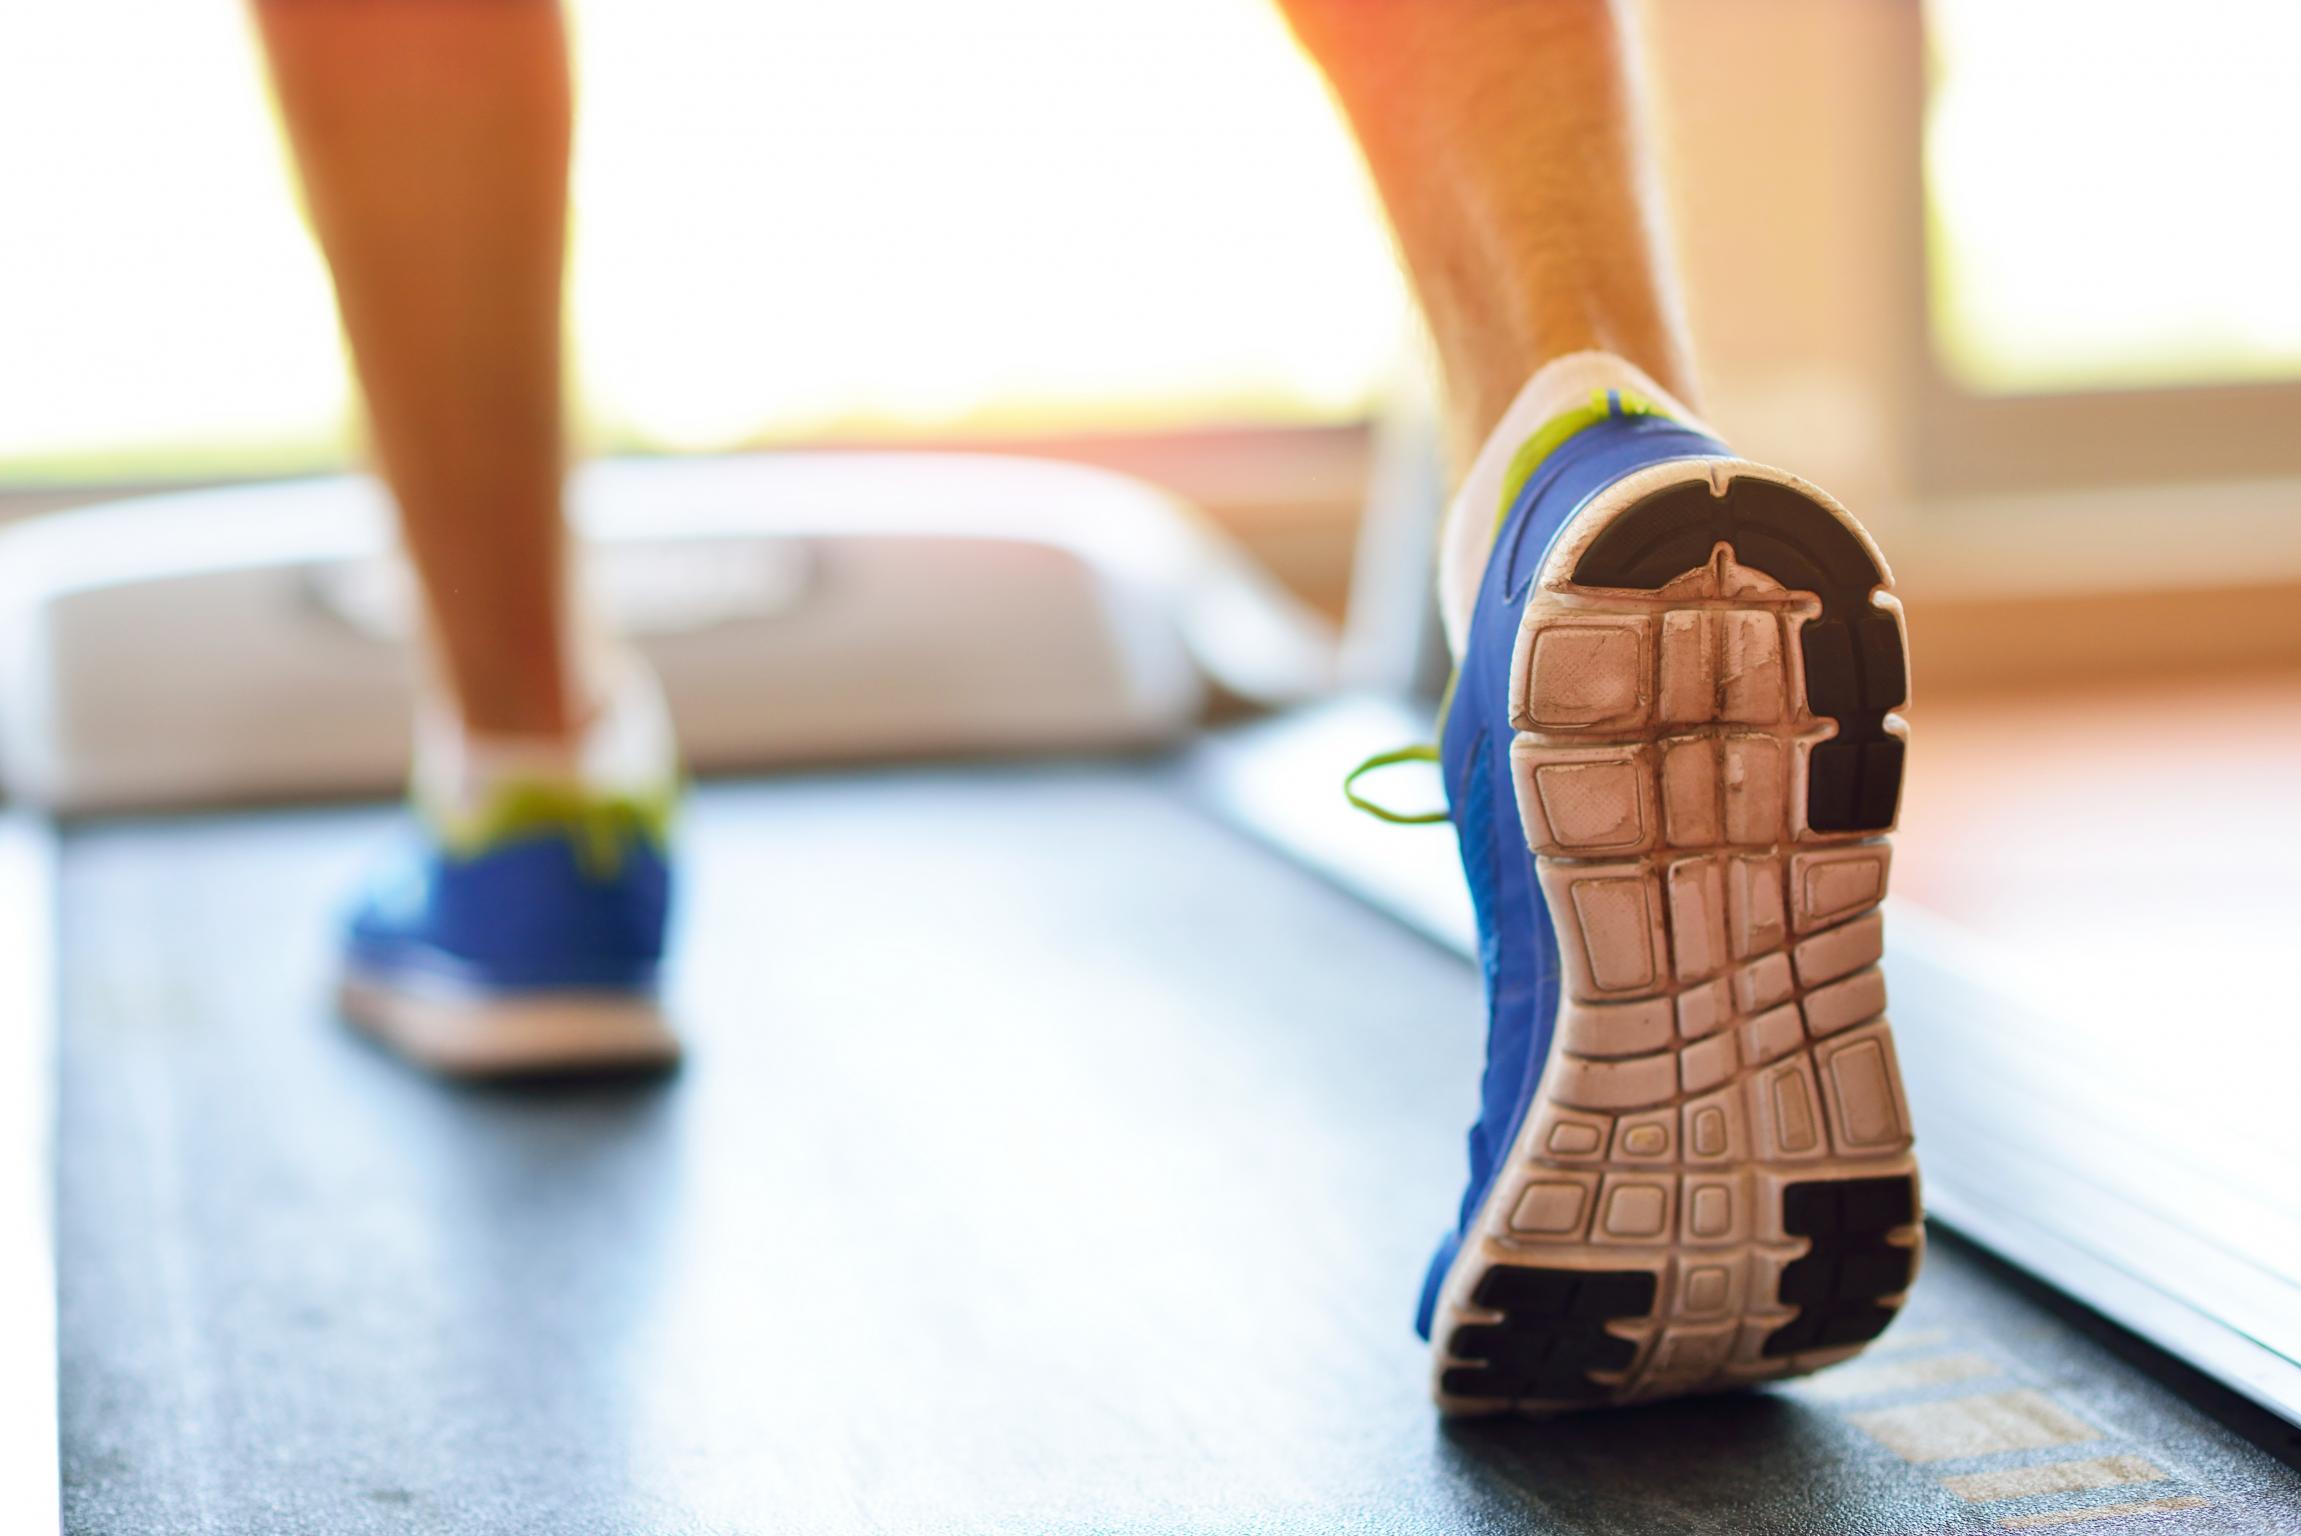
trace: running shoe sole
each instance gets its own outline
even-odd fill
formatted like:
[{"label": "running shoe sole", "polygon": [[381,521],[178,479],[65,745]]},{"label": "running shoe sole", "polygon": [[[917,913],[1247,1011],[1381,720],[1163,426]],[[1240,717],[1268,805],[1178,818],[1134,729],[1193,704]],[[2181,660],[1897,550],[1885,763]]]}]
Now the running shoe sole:
[{"label": "running shoe sole", "polygon": [[1888,1326],[1915,1275],[1923,1240],[1911,1129],[1884,1009],[1881,914],[1906,741],[1906,633],[1884,561],[1856,522],[1816,487],[1742,460],[1661,463],[1625,478],[1582,511],[1547,557],[1521,622],[1510,685],[1516,800],[1559,942],[1565,993],[1540,1088],[1443,1284],[1433,1330],[1436,1398],[1446,1412],[1542,1414],[1732,1388],[1818,1369],[1848,1357]]},{"label": "running shoe sole", "polygon": [[677,1062],[681,1048],[659,1005],[649,997],[579,991],[526,994],[510,998],[443,986],[394,984],[354,973],[339,984],[339,1007],[356,1027],[431,1070],[460,1078],[493,1078],[661,1070]]}]

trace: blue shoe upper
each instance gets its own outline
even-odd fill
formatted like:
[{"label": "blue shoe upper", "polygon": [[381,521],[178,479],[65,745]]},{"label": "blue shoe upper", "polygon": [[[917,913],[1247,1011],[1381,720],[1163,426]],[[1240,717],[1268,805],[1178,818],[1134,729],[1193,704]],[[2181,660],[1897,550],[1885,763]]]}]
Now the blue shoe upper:
[{"label": "blue shoe upper", "polygon": [[377,984],[443,982],[485,992],[560,990],[652,991],[662,958],[669,906],[670,871],[661,841],[645,829],[632,825],[603,834],[599,828],[532,828],[470,852],[453,851],[423,828],[362,890],[346,925],[345,954],[349,970]]},{"label": "blue shoe upper", "polygon": [[1663,416],[1619,413],[1574,432],[1537,464],[1503,518],[1482,580],[1438,748],[1446,795],[1477,920],[1489,1019],[1481,1112],[1469,1135],[1470,1177],[1454,1231],[1443,1241],[1426,1277],[1416,1326],[1427,1339],[1439,1291],[1473,1217],[1515,1140],[1546,1059],[1561,993],[1560,956],[1518,813],[1511,773],[1510,677],[1521,617],[1545,557],[1560,533],[1595,495],[1630,473],[1667,460],[1726,455],[1724,445]]}]

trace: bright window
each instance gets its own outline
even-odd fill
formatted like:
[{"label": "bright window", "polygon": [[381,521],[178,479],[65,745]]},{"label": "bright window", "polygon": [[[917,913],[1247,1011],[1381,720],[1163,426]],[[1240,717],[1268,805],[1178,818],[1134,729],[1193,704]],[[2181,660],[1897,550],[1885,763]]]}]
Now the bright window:
[{"label": "bright window", "polygon": [[1932,242],[1932,308],[1936,341],[1953,377],[1980,393],[2010,393],[2217,383],[2301,376],[2301,95],[2291,77],[2301,50],[2301,7],[2284,0],[2201,0],[2178,6],[2129,0],[1931,0],[1928,12],[1935,69],[1926,147]]},{"label": "bright window", "polygon": [[[830,5],[730,0],[574,0],[581,80],[572,303],[579,392],[599,438],[622,447],[713,448],[824,434],[1331,418],[1363,407],[1399,352],[1405,306],[1368,187],[1316,79],[1269,6],[1252,1],[846,0]],[[76,0],[0,12],[0,474],[65,475],[253,469],[330,461],[346,447],[352,398],[322,270],[297,213],[245,18],[223,0]]]}]

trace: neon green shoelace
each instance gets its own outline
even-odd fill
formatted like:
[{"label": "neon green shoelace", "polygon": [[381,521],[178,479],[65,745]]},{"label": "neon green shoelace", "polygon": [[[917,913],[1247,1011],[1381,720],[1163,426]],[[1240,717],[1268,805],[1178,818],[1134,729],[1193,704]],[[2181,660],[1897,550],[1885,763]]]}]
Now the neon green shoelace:
[{"label": "neon green shoelace", "polygon": [[1422,812],[1400,812],[1384,806],[1361,795],[1355,787],[1359,779],[1371,772],[1409,762],[1438,763],[1440,754],[1435,743],[1420,743],[1373,754],[1354,767],[1343,779],[1343,792],[1350,804],[1357,809],[1387,823],[1398,825],[1419,825],[1439,823],[1450,819],[1447,809]]},{"label": "neon green shoelace", "polygon": [[515,782],[498,786],[485,806],[476,813],[456,818],[419,804],[417,813],[434,829],[450,856],[472,858],[510,841],[543,835],[563,835],[568,839],[584,872],[597,879],[612,879],[620,869],[625,848],[636,838],[660,849],[666,845],[679,791],[675,785],[646,794],[602,794],[566,784],[546,782]]}]

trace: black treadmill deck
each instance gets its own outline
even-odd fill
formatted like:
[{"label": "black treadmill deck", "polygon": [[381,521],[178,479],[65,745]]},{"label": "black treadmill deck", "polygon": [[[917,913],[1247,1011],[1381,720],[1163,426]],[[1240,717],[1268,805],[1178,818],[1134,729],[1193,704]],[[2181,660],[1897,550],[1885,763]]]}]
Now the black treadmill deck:
[{"label": "black treadmill deck", "polygon": [[1863,1364],[1791,1389],[1549,1423],[1440,1427],[1426,1404],[1427,1356],[1407,1328],[1422,1262],[1454,1204],[1479,1061],[1478,981],[1462,963],[1196,813],[1158,765],[917,771],[708,788],[696,796],[675,991],[693,1057],[659,1082],[469,1089],[428,1081],[341,1029],[327,1011],[328,916],[389,824],[383,811],[314,811],[86,826],[65,840],[59,1273],[65,1515],[72,1532],[1223,1531],[1932,1532],[2012,1529],[2266,1531],[2301,1527],[2301,1479],[1938,1234],[1909,1311]]}]

